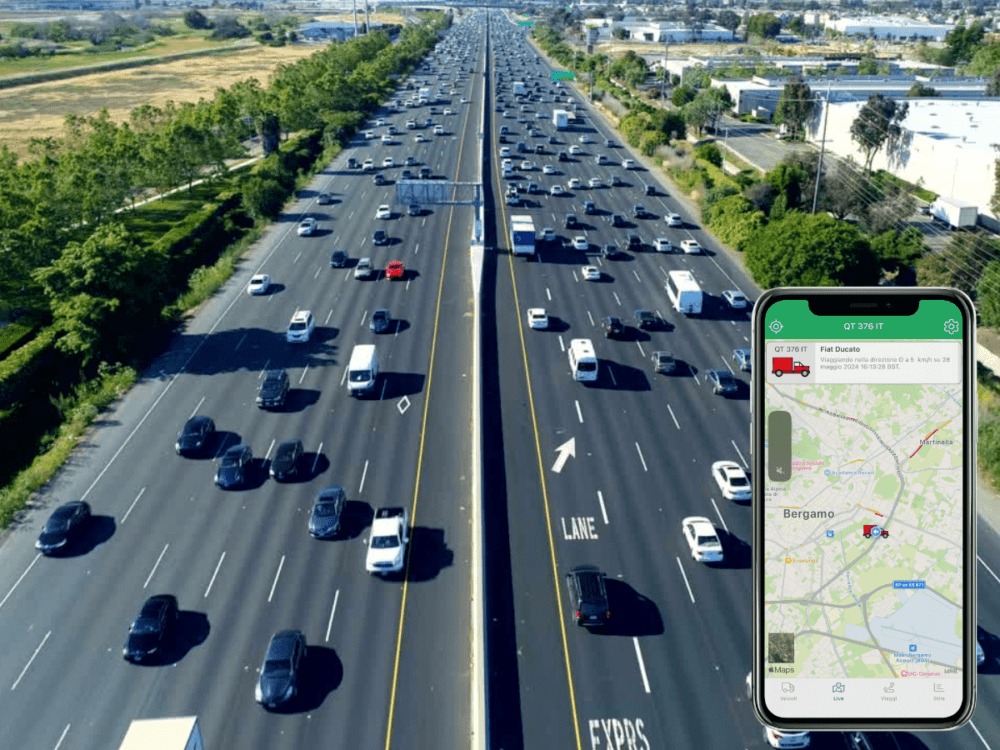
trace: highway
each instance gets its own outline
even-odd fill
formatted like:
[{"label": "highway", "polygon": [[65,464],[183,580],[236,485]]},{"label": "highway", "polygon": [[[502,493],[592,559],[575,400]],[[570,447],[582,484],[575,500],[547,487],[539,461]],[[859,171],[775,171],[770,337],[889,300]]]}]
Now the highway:
[{"label": "highway", "polygon": [[[710,474],[711,462],[728,458],[749,469],[749,376],[736,370],[741,389],[734,399],[712,394],[703,376],[707,368],[733,366],[732,349],[749,345],[750,315],[728,310],[718,297],[726,289],[742,289],[752,300],[760,293],[661,185],[656,199],[642,194],[642,182],[656,182],[648,172],[622,169],[625,148],[604,148],[604,136],[621,141],[570,87],[555,91],[570,95],[586,115],[585,123],[558,134],[560,150],[589,134],[594,141],[577,160],[559,164],[553,155],[523,157],[557,166],[560,174],[517,177],[539,183],[544,191],[554,183],[619,174],[628,186],[574,191],[572,196],[531,195],[535,204],[497,209],[495,360],[500,364],[495,396],[502,425],[486,486],[503,487],[505,507],[510,532],[512,629],[516,640],[516,690],[510,688],[509,723],[523,727],[522,743],[503,747],[739,749],[766,746],[743,682],[751,668],[750,505],[724,500]],[[1000,542],[984,523],[980,529],[979,624],[989,664],[981,670],[978,708],[970,725],[953,732],[872,734],[878,748],[999,748],[997,673],[1000,618],[994,595],[1000,590]],[[609,634],[592,634],[574,626],[563,575],[579,564],[597,564],[607,575],[613,625]],[[492,48],[505,50],[494,62],[504,81],[496,89],[510,111],[512,80],[541,81],[544,101],[527,105],[548,113],[552,108],[548,68],[525,49],[525,63],[518,74],[520,44],[495,24]],[[680,529],[682,517],[705,515],[717,526],[726,553],[725,563],[712,569],[692,561]],[[691,320],[673,312],[662,286],[666,271],[689,269],[709,296],[708,314]],[[536,227],[551,226],[563,240],[541,248],[533,260],[503,253],[511,214],[532,214]],[[571,338],[592,338],[603,374],[594,386],[573,382],[565,350]],[[493,149],[491,184],[495,203],[501,204],[507,182],[499,173],[499,127],[507,125],[509,143],[524,139],[525,126],[495,110],[489,128]],[[647,248],[609,262],[592,254],[599,244],[618,242],[630,231],[639,232]],[[706,249],[705,255],[657,254],[647,246],[655,236],[666,236],[675,244],[691,236]],[[685,365],[674,375],[654,375],[649,354],[655,349],[671,349]],[[639,332],[630,322],[635,308],[654,308],[666,321],[661,331]],[[610,228],[607,212],[630,213],[638,201],[658,217],[631,221],[636,227]],[[599,319],[617,315],[630,327],[624,340],[605,340]],[[544,307],[557,323],[549,330],[531,330],[524,318],[529,307]],[[812,747],[844,747],[842,734],[815,732]],[[583,232],[561,228],[566,211],[575,211],[589,226]],[[565,247],[565,240],[580,233],[588,237],[591,255]],[[582,281],[580,266],[596,263],[604,275],[601,282]],[[684,229],[669,229],[661,217],[666,210],[682,214]],[[576,454],[559,465],[557,448],[574,439]],[[582,200],[594,200],[603,215],[583,217]],[[555,132],[548,116],[538,122],[542,141]],[[610,166],[597,166],[593,156],[607,153]]]},{"label": "highway", "polygon": [[[391,202],[400,168],[383,169],[391,184],[375,186],[371,174],[345,168],[347,158],[415,157],[439,179],[478,181],[480,109],[469,103],[481,98],[483,57],[468,43],[468,61],[480,74],[446,72],[460,89],[441,103],[455,113],[437,118],[447,132],[416,145],[403,124],[412,111],[387,115],[404,135],[394,146],[359,139],[320,174],[260,240],[225,288],[204,306],[123,402],[110,412],[45,493],[36,509],[0,546],[0,683],[4,692],[0,748],[102,750],[117,747],[131,719],[197,714],[207,748],[463,747],[469,732],[469,593],[472,363],[472,295],[467,256],[473,216],[469,207],[431,206],[420,216],[406,216],[405,206],[393,206],[396,219],[375,222],[375,206]],[[213,486],[214,460],[183,458],[174,453],[175,434],[193,413],[211,416],[222,433],[215,452],[242,439],[253,447],[255,476],[247,489],[228,492]],[[303,688],[289,709],[270,713],[254,702],[254,684],[271,634],[290,627],[303,630],[309,645]],[[173,593],[181,603],[180,636],[160,667],[133,666],[121,659],[127,628],[146,597]],[[397,581],[368,577],[363,564],[372,510],[385,505],[405,505],[413,523],[407,576]],[[65,558],[42,558],[32,546],[50,509],[73,498],[89,501],[95,513],[82,544]],[[333,483],[346,488],[348,539],[321,542],[310,537],[306,526],[316,491]],[[373,400],[351,400],[343,377],[353,345],[374,342],[378,345],[383,375]],[[331,269],[328,254],[337,247],[371,258],[380,274],[389,260],[402,259],[409,273],[406,281],[354,280],[352,268]],[[294,436],[304,441],[306,477],[298,483],[279,484],[265,475],[276,443]],[[286,367],[292,388],[285,410],[264,412],[253,404],[264,369]],[[312,310],[317,328],[308,344],[286,344],[283,333],[294,311]],[[252,274],[270,273],[277,285],[269,295],[254,298],[243,291]],[[390,307],[394,323],[384,335],[370,333],[367,318],[376,307]],[[320,220],[317,236],[298,237],[295,227],[305,215]],[[393,244],[374,248],[371,235],[376,226],[386,227]],[[334,194],[333,205],[317,205],[320,190]]]}]

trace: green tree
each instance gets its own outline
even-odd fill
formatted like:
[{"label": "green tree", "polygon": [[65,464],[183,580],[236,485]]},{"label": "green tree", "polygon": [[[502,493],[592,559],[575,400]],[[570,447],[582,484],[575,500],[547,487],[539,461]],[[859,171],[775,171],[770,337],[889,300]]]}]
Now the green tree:
[{"label": "green tree", "polygon": [[622,40],[627,39],[629,35],[627,30],[622,27],[617,27],[612,30],[612,35],[615,39]]},{"label": "green tree", "polygon": [[873,253],[881,267],[889,272],[894,272],[911,265],[927,251],[920,230],[914,227],[908,227],[902,231],[891,229],[872,237],[870,241]]},{"label": "green tree", "polygon": [[880,94],[872,94],[853,122],[850,129],[851,137],[863,152],[865,156],[864,169],[866,174],[870,172],[873,159],[881,148],[887,144],[890,149],[894,148],[902,133],[901,122],[907,117],[909,104],[895,101]]},{"label": "green tree", "polygon": [[746,251],[756,234],[767,223],[763,212],[754,209],[753,204],[741,195],[731,195],[720,200],[706,210],[704,214],[705,220],[712,231],[723,243],[739,251]]},{"label": "green tree", "polygon": [[742,21],[741,17],[735,12],[728,9],[723,9],[717,14],[716,23],[720,26],[734,33],[739,27]]},{"label": "green tree", "polygon": [[792,137],[797,138],[802,133],[805,124],[813,112],[815,105],[810,87],[798,76],[793,76],[785,85],[774,114],[774,123],[785,124],[788,128]]},{"label": "green tree", "polygon": [[686,104],[694,100],[697,95],[697,90],[687,84],[683,84],[673,89],[671,96],[671,100],[674,105],[678,107],[682,107]]},{"label": "green tree", "polygon": [[755,233],[745,252],[746,264],[756,283],[763,288],[782,286],[833,286],[837,285],[870,286],[878,280],[878,270],[868,241],[855,227],[826,215],[811,215],[792,211],[781,221],[772,221]]},{"label": "green tree", "polygon": [[761,181],[750,186],[744,190],[743,196],[752,203],[754,207],[765,215],[769,214],[774,201],[781,192],[772,184],[766,181]]},{"label": "green tree", "polygon": [[733,104],[731,96],[725,87],[719,87],[703,89],[698,93],[695,99],[684,106],[682,112],[688,125],[694,128],[699,135],[707,128],[715,129],[718,119],[724,111],[731,108]]},{"label": "green tree", "polygon": [[212,23],[206,16],[196,9],[192,9],[185,12],[183,18],[184,24],[190,28],[195,29],[207,29],[212,28]]},{"label": "green tree", "polygon": [[978,311],[983,325],[990,327],[1000,327],[1000,261],[992,260],[986,266],[977,286]]},{"label": "green tree", "polygon": [[921,286],[948,286],[960,289],[973,297],[986,263],[1000,254],[1000,246],[980,233],[962,233],[954,234],[946,247],[939,252],[928,253],[917,261],[917,283]]},{"label": "green tree", "polygon": [[275,178],[264,175],[253,175],[244,182],[242,192],[243,206],[255,220],[265,220],[274,218],[281,213],[287,192]]},{"label": "green tree", "polygon": [[[994,191],[989,204],[992,212],[994,216],[1000,218],[1000,155],[994,160]],[[994,144],[994,149],[1000,152],[1000,145]]]},{"label": "green tree", "polygon": [[875,59],[871,57],[865,57],[858,62],[858,75],[873,75],[877,74],[877,63]]},{"label": "green tree", "polygon": [[915,82],[910,88],[907,93],[907,97],[936,97],[940,95],[933,87],[925,86],[919,82]]},{"label": "green tree", "polygon": [[752,15],[747,22],[747,35],[760,37],[765,39],[777,37],[781,30],[781,21],[772,13],[758,14]]},{"label": "green tree", "polygon": [[1000,39],[980,46],[973,56],[967,71],[970,75],[988,76],[994,74],[1000,67]]},{"label": "green tree", "polygon": [[722,167],[723,161],[723,155],[719,147],[716,143],[705,143],[695,147],[695,156],[700,159],[707,161],[717,167]]},{"label": "green tree", "polygon": [[810,174],[806,167],[794,161],[784,161],[766,174],[764,179],[775,187],[779,195],[785,196],[785,203],[788,208],[795,209],[802,205],[804,188],[810,179]]},{"label": "green tree", "polygon": [[242,38],[252,35],[251,31],[240,23],[235,17],[229,16],[224,16],[217,19],[213,25],[213,31],[207,38],[217,40]]},{"label": "green tree", "polygon": [[977,21],[967,28],[961,20],[957,26],[945,36],[945,46],[940,62],[945,65],[952,66],[959,63],[972,61],[976,53],[982,45],[985,34],[983,21]]}]

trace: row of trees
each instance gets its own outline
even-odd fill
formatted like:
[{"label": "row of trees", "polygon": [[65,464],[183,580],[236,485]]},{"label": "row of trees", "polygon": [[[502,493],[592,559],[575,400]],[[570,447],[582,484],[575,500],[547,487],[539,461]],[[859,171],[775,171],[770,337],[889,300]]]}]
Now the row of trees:
[{"label": "row of trees", "polygon": [[88,40],[95,45],[102,45],[110,42],[134,45],[151,41],[160,36],[168,36],[174,34],[174,30],[167,24],[146,13],[135,14],[128,17],[109,11],[100,14],[95,20],[63,19],[33,23],[17,23],[12,26],[8,36],[19,39],[45,40],[59,44],[73,41]]}]

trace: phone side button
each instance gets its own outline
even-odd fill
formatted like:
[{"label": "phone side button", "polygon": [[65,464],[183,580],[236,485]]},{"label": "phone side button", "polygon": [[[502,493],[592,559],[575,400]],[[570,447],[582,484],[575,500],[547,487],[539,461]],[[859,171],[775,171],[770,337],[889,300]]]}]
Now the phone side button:
[{"label": "phone side button", "polygon": [[750,455],[753,456],[753,447],[754,439],[753,422],[751,417],[750,424]]}]

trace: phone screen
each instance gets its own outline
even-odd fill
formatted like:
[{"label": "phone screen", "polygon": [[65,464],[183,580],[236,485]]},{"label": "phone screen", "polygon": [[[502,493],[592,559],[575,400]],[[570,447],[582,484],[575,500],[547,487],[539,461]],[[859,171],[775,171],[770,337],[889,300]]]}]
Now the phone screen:
[{"label": "phone screen", "polygon": [[921,299],[913,315],[815,315],[805,299],[779,299],[763,311],[764,342],[762,397],[764,432],[762,498],[754,498],[763,514],[762,642],[764,706],[783,719],[947,719],[963,705],[963,596],[966,491],[964,409],[966,401],[962,339],[963,315],[959,305],[944,299]]}]

